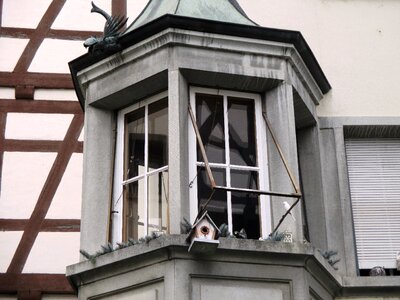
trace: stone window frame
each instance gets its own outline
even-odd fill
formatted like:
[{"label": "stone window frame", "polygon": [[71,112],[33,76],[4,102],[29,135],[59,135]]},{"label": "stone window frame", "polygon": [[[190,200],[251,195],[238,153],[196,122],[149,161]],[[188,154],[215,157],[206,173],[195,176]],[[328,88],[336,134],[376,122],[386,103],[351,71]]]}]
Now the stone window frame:
[{"label": "stone window frame", "polygon": [[[256,133],[256,139],[258,144],[257,151],[257,155],[259,175],[259,190],[269,190],[268,152],[267,147],[267,129],[262,115],[263,111],[263,101],[262,96],[256,93],[240,92],[230,90],[189,86],[189,103],[195,115],[195,93],[215,95],[222,95],[225,101],[229,97],[253,99],[255,106],[255,123]],[[259,194],[260,216],[260,237],[267,238],[272,230],[272,219],[271,200],[269,195]],[[197,146],[196,137],[193,126],[190,119],[188,123],[189,167],[189,181],[197,177],[197,166],[202,165],[197,160]],[[198,214],[197,180],[194,180],[189,189],[190,207],[190,220],[194,221]],[[227,203],[228,209],[228,230],[233,233],[232,220],[231,203],[228,195]],[[227,168],[228,165],[210,163],[210,167],[216,167]]]},{"label": "stone window frame", "polygon": [[[127,180],[123,180],[124,161],[125,139],[125,116],[131,112],[149,105],[163,99],[168,98],[168,91],[165,91],[146,98],[118,111],[117,114],[116,124],[117,128],[115,150],[114,174],[113,179],[113,188],[111,206],[111,222],[110,226],[111,234],[111,242],[116,243],[125,240],[124,233],[124,209],[123,211],[124,203],[124,190],[123,186],[133,182],[131,178]],[[150,176],[160,172],[164,172],[169,170],[169,165],[160,168],[136,177],[144,177],[148,178]],[[147,213],[146,211],[145,222],[145,229],[147,232]],[[168,183],[166,186],[168,196]],[[145,160],[147,159],[147,153],[146,155]]]}]

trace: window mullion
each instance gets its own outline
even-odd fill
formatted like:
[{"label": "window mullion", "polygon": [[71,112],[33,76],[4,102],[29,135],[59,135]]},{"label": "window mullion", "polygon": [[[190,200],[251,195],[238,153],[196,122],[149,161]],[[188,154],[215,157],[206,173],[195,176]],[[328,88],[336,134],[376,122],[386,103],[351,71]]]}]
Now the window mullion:
[{"label": "window mullion", "polygon": [[[228,113],[228,102],[227,97],[225,94],[223,99],[224,119],[224,124],[225,146],[225,159],[227,167],[226,168],[226,185],[231,188],[230,167],[230,156],[229,135]],[[232,208],[231,197],[231,192],[227,192],[227,203],[228,223],[228,227],[230,232],[233,232]]]}]

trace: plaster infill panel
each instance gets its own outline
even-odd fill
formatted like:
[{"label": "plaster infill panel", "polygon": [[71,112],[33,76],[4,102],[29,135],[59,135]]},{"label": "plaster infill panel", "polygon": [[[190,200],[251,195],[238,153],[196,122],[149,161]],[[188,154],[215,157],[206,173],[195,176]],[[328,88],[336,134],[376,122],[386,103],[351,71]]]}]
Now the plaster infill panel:
[{"label": "plaster infill panel", "polygon": [[15,89],[13,88],[4,87],[0,87],[0,99],[15,99]]},{"label": "plaster infill panel", "polygon": [[54,39],[44,39],[37,52],[32,62],[29,67],[28,72],[40,72],[63,73],[69,73],[68,62],[77,57],[85,53],[86,51],[83,45],[82,41],[70,41]]},{"label": "plaster infill panel", "polygon": [[74,153],[71,157],[66,170],[55,194],[52,203],[46,216],[47,219],[80,219],[81,215],[82,174],[83,156],[81,153]]},{"label": "plaster infill panel", "polygon": [[[23,234],[23,231],[16,231],[12,232],[0,232],[0,247],[1,251],[0,260],[0,273],[6,273],[7,270],[18,246],[20,241]],[[0,300],[4,300],[8,298],[4,299],[0,297]]]},{"label": "plaster infill panel", "polygon": [[30,28],[36,28],[52,1],[50,0],[34,0],[26,1],[4,0],[3,5],[2,20],[1,25],[5,27]]},{"label": "plaster infill panel", "polygon": [[[92,7],[89,1],[78,1],[66,1],[62,9],[57,17],[51,27],[53,29],[83,30],[97,31],[102,32],[105,24],[105,20],[102,16],[98,14],[94,14],[90,11]],[[96,0],[95,3],[96,5],[104,10],[109,13],[111,12],[111,0]]]},{"label": "plaster infill panel", "polygon": [[73,89],[35,89],[34,98],[34,100],[42,100],[61,101],[76,101],[78,100],[75,92]]},{"label": "plaster infill panel", "polygon": [[16,152],[5,152],[4,154],[2,175],[1,182],[0,209],[0,218],[25,219],[29,219],[32,213],[56,156],[56,153],[38,153]]},{"label": "plaster infill panel", "polygon": [[0,71],[9,71],[9,72],[13,71],[19,59],[27,44],[29,40],[27,39],[22,39],[12,38],[0,37]]},{"label": "plaster infill panel", "polygon": [[9,113],[7,116],[7,121],[5,135],[6,140],[7,139],[36,140],[63,140],[70,124],[73,118],[73,114],[51,114],[29,113]]},{"label": "plaster infill panel", "polygon": [[221,279],[209,278],[194,278],[192,281],[192,300],[240,300],[244,299],[261,300],[266,299],[266,295],[271,300],[290,300],[290,288],[289,284],[269,282],[251,281],[245,280],[247,281]]},{"label": "plaster infill panel", "polygon": [[58,232],[40,232],[37,237],[23,269],[23,273],[52,273],[61,274],[65,273],[65,266],[79,261],[79,233],[75,232],[62,233]]}]

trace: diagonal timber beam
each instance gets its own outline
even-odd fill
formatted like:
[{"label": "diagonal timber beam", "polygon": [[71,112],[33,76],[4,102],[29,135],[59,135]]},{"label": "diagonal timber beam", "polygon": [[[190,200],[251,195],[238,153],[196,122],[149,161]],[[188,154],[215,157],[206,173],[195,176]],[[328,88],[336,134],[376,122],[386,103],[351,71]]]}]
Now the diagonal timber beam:
[{"label": "diagonal timber beam", "polygon": [[54,162],[40,195],[30,219],[23,234],[19,244],[11,262],[8,268],[7,273],[17,274],[22,272],[32,247],[40,230],[53,198],[61,181],[63,175],[66,169],[71,156],[77,144],[79,136],[83,126],[83,115],[75,115],[67,132],[60,150]]}]

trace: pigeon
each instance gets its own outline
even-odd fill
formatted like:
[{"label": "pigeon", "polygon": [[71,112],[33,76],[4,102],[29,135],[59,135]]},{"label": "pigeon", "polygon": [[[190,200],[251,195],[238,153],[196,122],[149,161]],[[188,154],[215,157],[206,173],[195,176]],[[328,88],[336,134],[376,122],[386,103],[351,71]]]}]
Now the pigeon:
[{"label": "pigeon", "polygon": [[[291,205],[286,201],[283,202],[283,203],[286,210],[287,212],[291,207]],[[289,213],[293,219],[295,222],[296,220],[294,216],[293,216],[292,212],[289,212]]]}]

